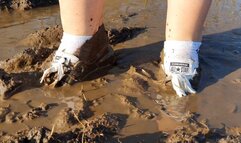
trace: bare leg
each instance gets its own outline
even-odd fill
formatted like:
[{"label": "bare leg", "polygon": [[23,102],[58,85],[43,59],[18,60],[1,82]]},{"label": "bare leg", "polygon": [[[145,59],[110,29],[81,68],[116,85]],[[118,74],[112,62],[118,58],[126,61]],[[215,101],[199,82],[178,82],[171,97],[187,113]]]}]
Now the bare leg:
[{"label": "bare leg", "polygon": [[64,32],[75,35],[82,35],[86,36],[93,35],[96,31],[97,33],[98,28],[102,23],[103,16],[102,12],[103,13],[104,0],[60,0],[60,10],[62,23],[64,31]]},{"label": "bare leg", "polygon": [[166,40],[171,40],[190,41],[201,41],[203,26],[207,14],[212,0],[168,0],[167,22],[166,25]]}]

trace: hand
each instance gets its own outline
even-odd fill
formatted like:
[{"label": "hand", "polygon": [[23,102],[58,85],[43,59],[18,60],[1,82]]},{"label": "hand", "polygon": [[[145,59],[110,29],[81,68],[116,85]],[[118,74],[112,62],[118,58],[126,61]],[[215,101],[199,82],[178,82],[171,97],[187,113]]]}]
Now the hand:
[{"label": "hand", "polygon": [[46,79],[53,73],[57,74],[54,77],[54,82],[51,83],[52,86],[54,86],[60,81],[61,81],[67,71],[71,69],[70,68],[71,66],[79,61],[79,59],[73,55],[69,54],[59,51],[57,51],[53,59],[53,63],[52,61],[50,68],[46,69],[44,72],[42,77],[41,78],[40,83],[46,82]]},{"label": "hand", "polygon": [[163,64],[162,66],[167,76],[167,79],[171,80],[173,89],[175,90],[177,95],[180,97],[187,96],[187,94],[192,93],[190,94],[195,94],[196,92],[193,88],[190,82],[198,73],[197,72],[198,66],[199,68],[198,51],[195,50],[190,52],[187,52],[189,54],[182,54],[186,52],[185,51],[181,50],[181,52],[180,52],[173,48],[169,49],[164,49],[164,59]]}]

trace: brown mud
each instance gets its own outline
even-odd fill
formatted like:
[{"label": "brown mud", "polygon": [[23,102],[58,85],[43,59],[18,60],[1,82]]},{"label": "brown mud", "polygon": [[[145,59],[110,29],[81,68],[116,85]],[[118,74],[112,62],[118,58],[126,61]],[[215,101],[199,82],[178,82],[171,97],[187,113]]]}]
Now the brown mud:
[{"label": "brown mud", "polygon": [[1,0],[0,3],[0,11],[9,11],[7,12],[14,10],[19,10],[24,11],[22,10],[27,10],[38,7],[47,6],[51,5],[58,4],[58,0]]},{"label": "brown mud", "polygon": [[[107,1],[106,6],[105,23],[111,43],[116,53],[117,63],[107,71],[93,75],[94,79],[53,89],[40,84],[39,79],[44,69],[48,67],[54,52],[58,47],[62,33],[62,28],[56,25],[59,18],[52,21],[53,17],[59,17],[58,10],[48,15],[41,14],[42,9],[30,10],[38,11],[37,15],[43,15],[20,25],[30,30],[13,39],[7,37],[14,37],[16,31],[21,31],[15,22],[3,21],[4,28],[0,28],[2,40],[3,45],[0,49],[11,54],[1,54],[5,59],[0,62],[0,88],[1,98],[6,100],[0,101],[0,142],[117,142],[130,143],[137,142],[141,143],[160,142],[241,142],[241,114],[240,91],[241,60],[240,55],[241,23],[240,12],[237,7],[241,1],[214,1],[205,27],[204,43],[200,54],[202,73],[198,94],[182,98],[178,98],[170,86],[164,84],[164,75],[159,66],[159,54],[163,44],[165,10],[166,4],[157,0],[147,5],[140,1]],[[35,32],[36,28],[33,23],[43,18],[51,23],[46,23]],[[225,16],[231,17],[228,22]],[[4,42],[11,39],[11,42]]]}]

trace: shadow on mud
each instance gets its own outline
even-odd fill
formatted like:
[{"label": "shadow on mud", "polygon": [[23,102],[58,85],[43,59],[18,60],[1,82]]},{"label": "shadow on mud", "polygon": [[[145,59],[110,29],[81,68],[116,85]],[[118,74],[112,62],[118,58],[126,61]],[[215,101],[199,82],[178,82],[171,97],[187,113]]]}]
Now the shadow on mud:
[{"label": "shadow on mud", "polygon": [[17,73],[13,73],[9,74],[0,69],[0,80],[1,78],[0,85],[0,91],[1,99],[5,99],[4,100],[9,98],[15,94],[29,89],[37,88],[41,87],[39,80],[42,74],[43,73],[37,72],[29,72]]},{"label": "shadow on mud", "polygon": [[203,45],[200,52],[200,60],[202,71],[202,75],[199,87],[199,92],[206,88],[207,87],[217,82],[221,79],[222,79],[231,73],[241,68],[241,28],[240,28],[221,33],[220,33],[204,36]]},{"label": "shadow on mud", "polygon": [[[204,36],[203,45],[200,52],[200,61],[202,70],[201,75],[202,75],[198,92],[202,91],[205,88],[215,83],[229,74],[241,67],[241,29],[235,29],[230,31]],[[160,52],[163,47],[163,41],[140,47],[128,48],[124,49],[116,50],[117,60],[116,65],[110,68],[106,69],[91,77],[97,78],[111,73],[117,75],[127,71],[131,66],[140,66],[140,65],[152,62],[159,62],[160,58]],[[16,76],[21,77],[21,85],[25,85],[20,88],[15,89],[11,87],[12,92],[6,97],[9,97],[18,92],[33,88],[42,87],[37,82],[41,74],[37,69],[36,72],[27,72],[12,74],[8,72],[8,74],[4,74],[1,71],[1,79],[3,76],[10,76],[14,77]],[[45,55],[43,61],[47,58]],[[5,64],[9,63],[7,60]],[[49,51],[47,55],[50,55]],[[89,80],[94,78],[88,78]],[[34,56],[36,57],[37,52]],[[111,69],[111,71],[108,70]]]},{"label": "shadow on mud", "polygon": [[[215,83],[226,76],[235,71],[241,68],[241,28],[236,29],[221,33],[218,33],[204,36],[203,40],[203,44],[200,51],[201,78],[200,83],[198,88],[198,92],[200,92],[207,87]],[[160,61],[160,52],[163,46],[163,41],[155,43],[141,47],[122,49],[116,51],[118,58],[117,62],[117,66],[126,70],[118,70],[121,72],[128,70],[130,66],[137,66],[154,61]]]},{"label": "shadow on mud", "polygon": [[161,132],[155,132],[157,133],[143,134],[134,135],[119,139],[122,141],[120,142],[127,143],[142,142],[142,143],[153,142],[165,142],[167,138],[167,135],[165,133]]}]

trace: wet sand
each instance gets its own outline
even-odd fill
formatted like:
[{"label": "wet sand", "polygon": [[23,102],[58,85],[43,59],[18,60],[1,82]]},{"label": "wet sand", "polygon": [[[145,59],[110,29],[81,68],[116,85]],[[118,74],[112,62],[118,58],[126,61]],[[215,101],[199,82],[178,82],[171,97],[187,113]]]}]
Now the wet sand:
[{"label": "wet sand", "polygon": [[[142,28],[146,28],[146,30],[139,32],[135,32],[133,36],[126,41],[113,45],[117,55],[117,64],[110,69],[106,75],[70,86],[53,89],[36,84],[23,88],[7,100],[0,101],[1,112],[0,117],[4,119],[0,125],[0,130],[9,134],[14,134],[18,131],[35,127],[40,127],[44,126],[50,130],[55,126],[55,132],[64,132],[72,127],[59,128],[56,124],[58,124],[58,118],[62,123],[63,111],[69,108],[78,113],[83,110],[84,120],[94,120],[103,114],[108,113],[115,115],[120,119],[118,127],[121,130],[113,137],[113,141],[118,139],[123,142],[159,142],[164,141],[167,137],[166,133],[172,134],[176,130],[175,134],[169,138],[169,142],[174,142],[179,139],[178,136],[180,132],[179,128],[194,124],[196,129],[202,129],[208,140],[208,133],[217,133],[213,131],[206,131],[206,128],[200,125],[199,121],[207,120],[205,124],[211,129],[220,129],[224,126],[230,128],[241,127],[241,88],[241,16],[240,7],[241,1],[214,1],[205,26],[205,33],[204,42],[200,53],[201,59],[202,75],[198,94],[179,99],[169,86],[163,86],[163,72],[158,69],[159,54],[163,44],[166,3],[155,0],[145,5],[144,1],[125,1],[118,0],[114,1],[107,1],[105,15],[105,24],[108,30],[115,29],[122,29],[123,27]],[[4,18],[0,20],[1,60],[5,60],[30,47],[22,44],[22,40],[35,31],[59,24],[60,20],[57,6],[50,6],[52,7],[40,8],[21,13],[3,14]],[[196,117],[190,117],[189,111],[200,115],[196,122]],[[44,105],[56,105],[46,110],[41,107]],[[220,137],[213,135],[216,141],[226,137],[225,135]],[[37,81],[37,76],[32,76],[26,75]],[[18,73],[19,69],[11,72]],[[189,134],[188,128],[184,131]]]}]

